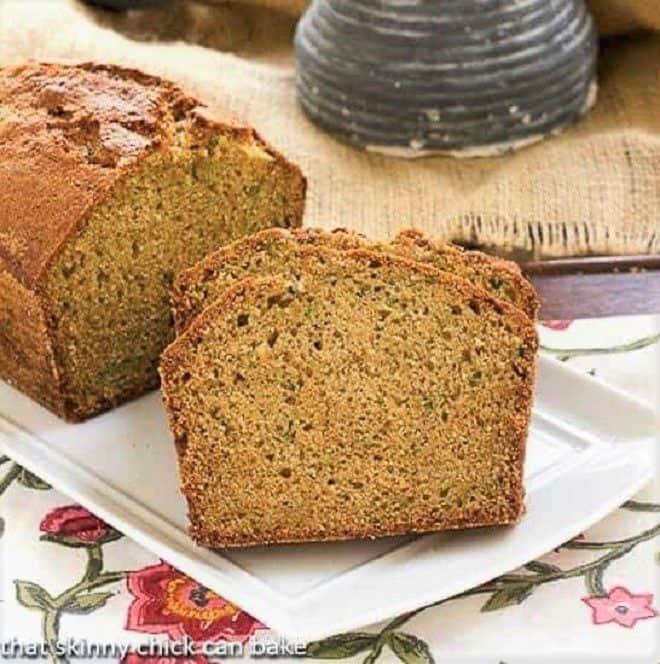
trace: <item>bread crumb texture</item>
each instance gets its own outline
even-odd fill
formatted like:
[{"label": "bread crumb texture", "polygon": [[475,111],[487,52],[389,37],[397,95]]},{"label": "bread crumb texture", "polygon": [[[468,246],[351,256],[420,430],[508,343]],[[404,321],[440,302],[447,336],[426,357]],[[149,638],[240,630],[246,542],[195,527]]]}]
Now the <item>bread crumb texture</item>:
[{"label": "bread crumb texture", "polygon": [[102,411],[157,385],[156,365],[161,351],[173,337],[168,292],[175,274],[236,237],[271,226],[300,226],[304,205],[305,181],[300,171],[260,138],[252,129],[221,118],[169,82],[133,70],[101,65],[31,64],[0,70],[0,278],[8,286],[0,289],[0,376],[64,417],[75,421]]},{"label": "bread crumb texture", "polygon": [[[227,263],[214,262],[214,280],[221,274],[224,291],[212,300],[163,353],[161,368],[164,396],[178,450],[183,492],[188,502],[192,536],[201,546],[216,547],[371,537],[469,527],[516,523],[523,512],[523,463],[534,381],[537,340],[534,322],[517,306],[492,296],[480,286],[445,271],[389,253],[360,249],[338,250],[306,242],[302,248],[277,232],[242,241],[243,254],[231,249]],[[209,285],[202,267],[198,288]]]}]

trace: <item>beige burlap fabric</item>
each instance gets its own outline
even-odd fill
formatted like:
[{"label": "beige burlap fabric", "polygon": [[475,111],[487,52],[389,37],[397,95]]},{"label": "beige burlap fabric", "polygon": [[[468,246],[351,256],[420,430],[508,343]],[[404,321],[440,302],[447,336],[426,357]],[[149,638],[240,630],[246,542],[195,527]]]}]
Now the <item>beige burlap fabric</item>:
[{"label": "beige burlap fabric", "polygon": [[[294,74],[288,43],[292,25],[282,17],[276,34],[268,28],[274,18],[256,7],[202,6],[192,2],[177,21],[177,32],[189,41],[230,48],[241,56],[181,42],[147,41],[159,37],[159,25],[130,25],[123,19],[103,20],[71,0],[5,0],[0,3],[0,65],[31,58],[111,61],[133,66],[174,79],[210,103],[223,107],[248,121],[302,166],[310,183],[306,224],[328,227],[349,226],[376,236],[387,236],[402,226],[415,225],[437,236],[540,256],[660,252],[660,36],[649,35],[619,40],[606,46],[601,59],[601,89],[598,103],[588,117],[560,136],[501,158],[460,160],[441,158],[406,161],[364,153],[336,142],[312,125],[299,110],[295,97]],[[654,18],[639,0],[639,18]],[[127,38],[142,31],[145,42]],[[614,7],[618,2],[593,2]],[[297,0],[269,0],[280,4]],[[195,28],[188,34],[188,19]]]},{"label": "beige burlap fabric", "polygon": [[[596,18],[600,31],[604,34],[618,34],[628,31],[643,28],[649,28],[660,30],[660,2],[656,0],[588,0],[589,5]],[[307,0],[240,0],[245,3],[275,8],[297,16],[309,4]],[[221,3],[227,0],[206,0],[210,3]]]}]

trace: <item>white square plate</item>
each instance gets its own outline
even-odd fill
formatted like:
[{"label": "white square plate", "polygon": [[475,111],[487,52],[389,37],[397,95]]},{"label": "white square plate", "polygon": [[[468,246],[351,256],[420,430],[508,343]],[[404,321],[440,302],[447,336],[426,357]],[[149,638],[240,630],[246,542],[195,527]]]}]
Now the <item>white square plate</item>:
[{"label": "white square plate", "polygon": [[518,526],[368,541],[298,545],[214,552],[196,547],[186,534],[186,507],[179,490],[174,448],[158,392],[82,424],[72,425],[63,422],[5,384],[0,382],[0,444],[8,455],[165,560],[238,605],[287,638],[309,640],[383,620],[474,587],[547,552],[587,528],[636,492],[650,477],[653,466],[653,444],[657,429],[653,412],[630,397],[551,359],[541,358],[526,465],[527,513]]}]

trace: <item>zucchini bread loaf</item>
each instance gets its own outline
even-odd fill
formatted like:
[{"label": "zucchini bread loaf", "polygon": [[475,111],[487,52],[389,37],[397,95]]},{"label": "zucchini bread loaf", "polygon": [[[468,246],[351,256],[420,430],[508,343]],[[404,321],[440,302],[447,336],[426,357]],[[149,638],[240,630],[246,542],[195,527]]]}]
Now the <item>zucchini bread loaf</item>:
[{"label": "zucchini bread loaf", "polygon": [[175,277],[172,293],[172,308],[177,332],[182,332],[200,312],[236,281],[247,276],[295,271],[297,256],[304,245],[324,246],[340,250],[362,248],[394,254],[427,264],[469,280],[492,295],[512,303],[531,318],[535,318],[538,307],[538,301],[533,287],[521,274],[516,264],[475,251],[464,251],[450,244],[429,241],[416,231],[401,232],[393,242],[373,242],[359,234],[341,229],[331,232],[314,229],[297,229],[290,231],[279,229],[269,229],[238,240],[218,250]]},{"label": "zucchini bread loaf", "polygon": [[238,236],[270,226],[299,227],[304,207],[305,181],[300,172],[249,128],[214,116],[205,106],[172,84],[137,71],[102,65],[31,64],[0,71],[0,370],[0,376],[66,419],[81,420],[156,386],[158,355],[173,336],[167,293],[174,274]]},{"label": "zucchini bread loaf", "polygon": [[523,459],[532,398],[537,341],[534,323],[518,307],[493,297],[472,282],[409,259],[362,249],[341,251],[313,245],[299,249],[294,270],[287,252],[274,276],[242,278],[200,313],[163,353],[160,370],[165,401],[178,450],[183,493],[188,501],[192,537],[202,546],[219,547],[380,536],[517,522],[523,511]]}]

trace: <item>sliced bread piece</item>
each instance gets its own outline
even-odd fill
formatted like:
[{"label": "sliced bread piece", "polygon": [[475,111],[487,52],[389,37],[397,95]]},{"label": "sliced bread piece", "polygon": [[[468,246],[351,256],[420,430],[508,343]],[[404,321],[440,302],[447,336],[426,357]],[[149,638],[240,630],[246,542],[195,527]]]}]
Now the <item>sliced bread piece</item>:
[{"label": "sliced bread piece", "polygon": [[522,274],[519,266],[514,262],[473,250],[467,250],[450,242],[429,240],[422,232],[415,229],[406,229],[398,233],[393,241],[373,242],[361,234],[345,229],[337,229],[331,232],[306,228],[292,230],[293,236],[303,243],[346,249],[359,247],[392,253],[425,263],[469,280],[483,288],[488,292],[519,307],[531,318],[535,319],[540,305],[535,290],[531,284]]},{"label": "sliced bread piece", "polygon": [[439,243],[422,242],[422,235],[400,235],[395,242],[373,242],[357,232],[340,229],[331,232],[308,228],[290,230],[270,229],[239,239],[204,258],[195,265],[176,276],[172,290],[172,309],[177,333],[182,332],[203,309],[239,279],[254,275],[261,276],[272,274],[274,269],[281,269],[283,256],[295,263],[301,245],[323,246],[344,250],[360,248],[397,254],[419,262],[428,263],[450,273],[469,279],[489,293],[513,303],[529,316],[534,317],[538,304],[533,288],[519,273],[508,268],[507,262],[481,254],[486,260],[471,256],[480,252],[464,252],[456,247]]},{"label": "sliced bread piece", "polygon": [[[537,340],[534,325],[518,308],[494,298],[466,280],[403,258],[361,250],[339,252],[321,247],[307,247],[298,258],[297,277],[246,278],[205,309],[163,353],[160,370],[164,397],[179,454],[182,489],[188,503],[192,536],[201,546],[218,547],[385,536],[405,533],[515,523],[523,513],[523,459],[532,398]],[[279,258],[280,272],[288,273],[288,252]]]},{"label": "sliced bread piece", "polygon": [[300,244],[289,232],[276,228],[272,228],[240,239],[214,252],[191,267],[177,274],[170,292],[175,331],[177,335],[184,331],[203,310],[236,282],[248,276],[268,276],[280,271],[286,271],[291,277],[295,272],[301,248]]},{"label": "sliced bread piece", "polygon": [[415,229],[406,229],[398,233],[392,241],[373,242],[357,232],[341,228],[330,232],[318,229],[298,228],[290,231],[300,242],[343,249],[364,248],[392,253],[424,263],[428,263],[437,268],[468,279],[492,294],[514,304],[520,308],[531,318],[535,318],[540,304],[534,289],[530,282],[523,276],[519,266],[514,262],[473,250],[467,250],[450,242],[429,240],[422,232]]},{"label": "sliced bread piece", "polygon": [[467,250],[450,243],[431,240],[415,229],[409,229],[398,233],[392,244],[395,252],[432,265],[440,269],[449,270],[480,285],[489,292],[520,307],[530,318],[535,319],[540,306],[536,292],[531,284],[522,274],[519,266],[514,262],[473,250]]}]

